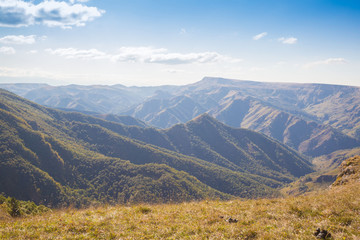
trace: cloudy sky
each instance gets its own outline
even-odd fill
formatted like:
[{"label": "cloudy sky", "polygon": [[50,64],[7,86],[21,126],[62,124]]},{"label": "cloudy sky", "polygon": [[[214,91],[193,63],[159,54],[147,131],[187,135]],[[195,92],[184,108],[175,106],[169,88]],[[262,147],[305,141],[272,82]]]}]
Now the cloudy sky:
[{"label": "cloudy sky", "polygon": [[53,85],[66,84],[108,84],[141,85],[187,84],[201,80],[205,76],[209,76],[258,81],[285,82],[324,83],[360,86],[360,1],[356,0],[206,0],[30,0],[0,0],[0,83],[29,82],[45,82]]}]

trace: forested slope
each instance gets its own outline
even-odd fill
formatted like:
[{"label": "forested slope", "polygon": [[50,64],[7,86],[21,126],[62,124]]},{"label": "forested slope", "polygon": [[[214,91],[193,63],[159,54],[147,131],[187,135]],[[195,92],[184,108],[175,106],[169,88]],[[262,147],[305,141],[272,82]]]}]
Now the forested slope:
[{"label": "forested slope", "polygon": [[[0,169],[0,192],[25,200],[29,200],[54,206],[71,203],[76,205],[89,204],[94,201],[111,202],[151,202],[180,201],[209,198],[228,198],[232,196],[255,197],[277,195],[275,188],[293,179],[298,175],[285,169],[274,170],[268,174],[260,174],[236,163],[231,165],[219,164],[215,161],[206,161],[195,156],[184,155],[186,151],[175,145],[166,132],[160,132],[156,129],[135,127],[130,127],[77,113],[69,113],[43,107],[0,89],[0,136],[1,140]],[[303,164],[304,171],[311,171],[310,164],[293,152],[295,158],[287,158]],[[288,153],[289,149],[272,141],[280,149],[279,154]],[[270,142],[263,135],[252,133],[261,142],[263,138]],[[278,161],[276,155],[269,155],[267,161]],[[167,141],[152,142],[145,139],[157,139],[167,139]],[[136,133],[143,138],[135,138]],[[167,149],[162,146],[168,144]]]}]

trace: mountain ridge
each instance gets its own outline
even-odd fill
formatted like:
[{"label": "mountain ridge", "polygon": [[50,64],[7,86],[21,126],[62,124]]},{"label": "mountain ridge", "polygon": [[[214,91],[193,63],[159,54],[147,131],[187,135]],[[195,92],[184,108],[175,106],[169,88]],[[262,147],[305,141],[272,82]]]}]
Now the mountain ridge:
[{"label": "mountain ridge", "polygon": [[[186,123],[195,117],[204,113],[208,113],[222,122],[233,127],[242,127],[261,132],[285,144],[310,157],[316,157],[329,154],[334,151],[349,149],[360,146],[360,87],[323,84],[275,83],[248,81],[242,81],[230,79],[206,77],[196,83],[180,86],[138,87],[112,86],[110,91],[110,86],[75,86],[53,87],[52,92],[44,93],[44,88],[33,88],[21,95],[42,104],[54,107],[64,107],[81,111],[91,111],[103,114],[115,114],[129,115],[143,121],[148,125],[164,129],[169,128],[178,123]],[[9,89],[12,85],[6,85]]]},{"label": "mountain ridge", "polygon": [[[173,142],[168,142],[166,132],[152,128],[143,128],[136,126],[128,126],[79,113],[65,112],[44,107],[0,89],[1,153],[0,191],[24,200],[30,200],[52,206],[71,203],[80,206],[96,202],[137,202],[146,201],[150,202],[182,201],[193,199],[215,198],[228,199],[234,197],[256,197],[278,195],[276,188],[297,177],[286,171],[260,175],[246,169],[241,171],[198,158],[195,154],[188,156],[181,151],[172,151]],[[287,150],[278,143],[273,142],[278,148],[277,152],[285,154]],[[292,156],[294,161],[306,161],[294,152]],[[311,164],[307,162],[305,171],[312,171]],[[254,133],[260,140],[266,136]],[[161,144],[167,144],[169,149],[164,148]]]}]

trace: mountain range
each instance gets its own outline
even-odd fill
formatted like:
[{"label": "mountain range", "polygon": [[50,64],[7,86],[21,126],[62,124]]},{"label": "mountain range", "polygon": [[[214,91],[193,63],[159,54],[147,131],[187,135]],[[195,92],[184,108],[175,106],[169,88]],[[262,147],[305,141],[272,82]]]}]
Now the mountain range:
[{"label": "mountain range", "polygon": [[281,142],[307,156],[314,157],[330,154],[335,151],[349,149],[360,146],[360,87],[319,84],[309,84],[267,83],[207,77],[197,83],[181,86],[135,87],[126,87],[122,85],[104,86],[82,86],[76,85],[58,86],[23,84],[2,84],[0,87],[7,89],[37,103],[51,107],[83,112],[95,115],[112,116],[122,115],[134,117],[133,122],[141,120],[140,126],[146,125],[166,129],[180,123],[185,123],[202,114],[206,113],[228,126],[245,128],[257,131]]},{"label": "mountain range", "polygon": [[138,125],[131,121],[128,126],[118,122],[129,118],[115,117],[115,121],[108,121],[103,115],[96,117],[80,113],[62,111],[42,106],[4,90],[0,91],[0,192],[24,200],[29,200],[51,206],[58,206],[72,204],[76,206],[88,205],[94,202],[115,202],[119,203],[138,202],[177,202],[189,200],[211,198],[229,199],[235,197],[253,198],[278,195],[278,188],[314,170],[308,159],[291,148],[264,135],[251,130],[228,127],[208,114],[203,114],[183,124],[178,124],[164,130]]}]

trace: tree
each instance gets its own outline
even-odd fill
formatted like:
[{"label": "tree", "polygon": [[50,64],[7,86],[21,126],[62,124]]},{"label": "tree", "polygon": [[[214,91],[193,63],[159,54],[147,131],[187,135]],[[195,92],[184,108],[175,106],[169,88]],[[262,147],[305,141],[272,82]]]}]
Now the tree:
[{"label": "tree", "polygon": [[13,217],[17,217],[21,215],[20,206],[19,201],[13,197],[12,196],[9,202],[10,214]]}]

